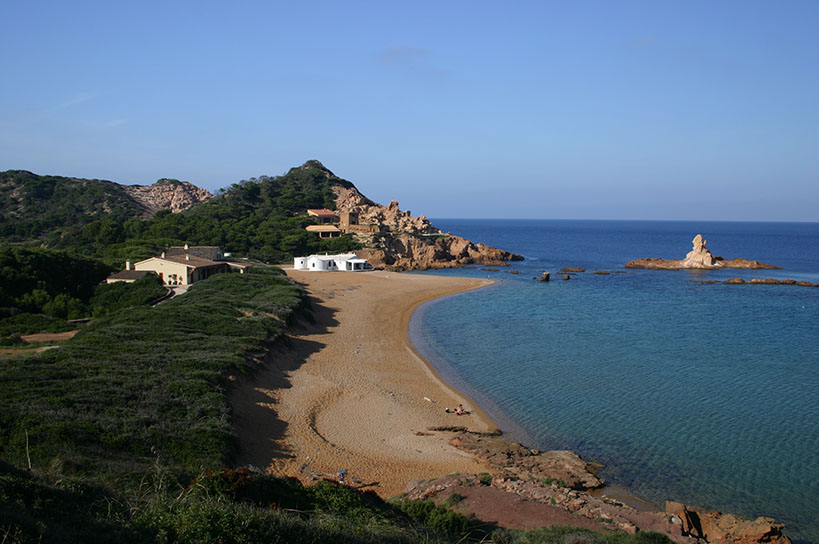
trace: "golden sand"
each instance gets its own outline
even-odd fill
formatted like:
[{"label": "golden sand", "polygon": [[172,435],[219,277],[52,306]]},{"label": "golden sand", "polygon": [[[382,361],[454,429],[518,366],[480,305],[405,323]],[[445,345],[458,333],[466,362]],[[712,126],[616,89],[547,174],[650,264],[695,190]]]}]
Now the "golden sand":
[{"label": "golden sand", "polygon": [[[242,445],[237,464],[253,464],[275,475],[295,476],[306,482],[315,476],[336,477],[337,470],[348,469],[347,481],[355,486],[373,490],[386,497],[402,492],[408,482],[459,472],[480,472],[485,469],[475,458],[448,445],[449,433],[426,431],[430,426],[461,425],[476,431],[492,431],[496,426],[468,398],[446,385],[428,363],[417,354],[408,340],[408,322],[417,305],[435,298],[488,285],[488,280],[381,272],[316,272],[287,270],[288,275],[308,290],[317,322],[294,333],[272,353],[265,368],[238,384],[231,393],[235,425]],[[461,403],[473,413],[459,417],[444,411]]]}]

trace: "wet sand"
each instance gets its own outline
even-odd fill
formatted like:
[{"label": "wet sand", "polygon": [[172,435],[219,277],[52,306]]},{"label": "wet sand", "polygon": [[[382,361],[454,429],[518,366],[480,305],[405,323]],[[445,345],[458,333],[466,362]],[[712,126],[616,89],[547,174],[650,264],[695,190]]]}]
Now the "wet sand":
[{"label": "wet sand", "polygon": [[[250,378],[241,379],[230,392],[234,423],[241,445],[236,464],[252,464],[279,476],[295,476],[306,482],[316,477],[336,477],[337,470],[348,469],[347,482],[387,497],[402,492],[408,482],[460,472],[478,473],[486,469],[477,459],[446,444],[451,433],[426,431],[430,427],[453,425],[476,431],[494,431],[495,425],[470,399],[446,385],[429,365],[413,349],[408,338],[408,323],[413,311],[421,303],[442,296],[489,285],[488,280],[381,272],[314,272],[287,270],[287,275],[305,287],[310,297],[316,322],[298,328],[269,354],[265,365]],[[463,416],[445,413],[445,408],[456,408],[460,402],[473,413]]]}]

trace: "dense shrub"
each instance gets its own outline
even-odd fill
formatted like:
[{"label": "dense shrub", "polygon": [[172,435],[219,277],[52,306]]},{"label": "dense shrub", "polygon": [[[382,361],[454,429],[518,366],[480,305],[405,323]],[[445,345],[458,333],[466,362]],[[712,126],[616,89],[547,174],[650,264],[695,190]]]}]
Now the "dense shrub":
[{"label": "dense shrub", "polygon": [[161,279],[156,274],[149,274],[133,283],[119,282],[110,284],[104,283],[95,287],[93,296],[89,299],[89,304],[93,317],[97,318],[125,308],[147,304],[163,296],[167,291]]},{"label": "dense shrub", "polygon": [[29,436],[31,460],[38,469],[54,466],[68,474],[116,477],[149,467],[157,455],[183,479],[201,471],[226,466],[234,443],[230,424],[229,407],[221,389],[226,371],[242,372],[248,365],[249,354],[261,352],[266,344],[276,338],[303,302],[302,292],[280,272],[272,269],[253,269],[243,274],[222,274],[192,285],[187,294],[151,307],[136,307],[98,319],[57,350],[51,350],[25,360],[9,360],[0,365],[0,456],[19,465],[24,462],[26,431]]},{"label": "dense shrub", "polygon": [[87,313],[87,303],[93,294],[95,287],[113,270],[101,261],[61,251],[10,246],[0,247],[0,306],[6,317],[19,313],[41,313],[64,319],[83,318]]}]

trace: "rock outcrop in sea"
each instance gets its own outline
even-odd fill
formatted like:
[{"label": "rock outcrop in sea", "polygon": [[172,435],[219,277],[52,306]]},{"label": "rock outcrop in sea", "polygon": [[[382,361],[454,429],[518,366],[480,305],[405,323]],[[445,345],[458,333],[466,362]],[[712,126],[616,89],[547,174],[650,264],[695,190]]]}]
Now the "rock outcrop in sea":
[{"label": "rock outcrop in sea", "polygon": [[727,260],[722,257],[714,256],[706,247],[707,241],[698,233],[692,241],[693,249],[682,259],[643,258],[626,262],[626,268],[637,268],[667,270],[698,269],[720,269],[725,268],[748,269],[777,269],[781,267],[762,263],[758,261],[741,258]]},{"label": "rock outcrop in sea", "polygon": [[366,258],[373,267],[394,270],[420,270],[434,268],[450,268],[471,264],[502,265],[507,261],[524,260],[521,256],[444,232],[432,225],[424,215],[414,217],[409,210],[402,211],[397,201],[393,200],[386,206],[380,205],[363,196],[356,188],[337,185],[332,188],[336,194],[336,208],[339,213],[350,212],[357,214],[359,225],[374,225],[373,233],[363,229],[355,235],[366,248],[356,252],[361,258]]}]

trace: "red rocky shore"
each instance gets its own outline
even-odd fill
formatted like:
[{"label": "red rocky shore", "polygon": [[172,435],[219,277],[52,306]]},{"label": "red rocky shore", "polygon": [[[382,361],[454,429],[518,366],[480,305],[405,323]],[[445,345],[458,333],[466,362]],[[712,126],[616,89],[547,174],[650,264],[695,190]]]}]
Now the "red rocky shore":
[{"label": "red rocky shore", "polygon": [[635,507],[607,496],[599,490],[605,483],[594,474],[600,466],[586,461],[572,451],[554,451],[540,452],[503,438],[496,433],[475,433],[460,427],[435,427],[428,432],[453,432],[450,445],[476,456],[490,468],[492,474],[457,474],[434,480],[411,482],[405,493],[409,499],[431,499],[440,502],[455,494],[461,495],[456,510],[508,528],[525,529],[552,524],[567,524],[604,532],[622,530],[633,534],[639,531],[656,531],[666,534],[674,543],[751,544],[759,543],[790,544],[791,540],[782,533],[784,526],[767,517],[759,517],[753,520],[671,501],[667,501],[665,511]]}]

